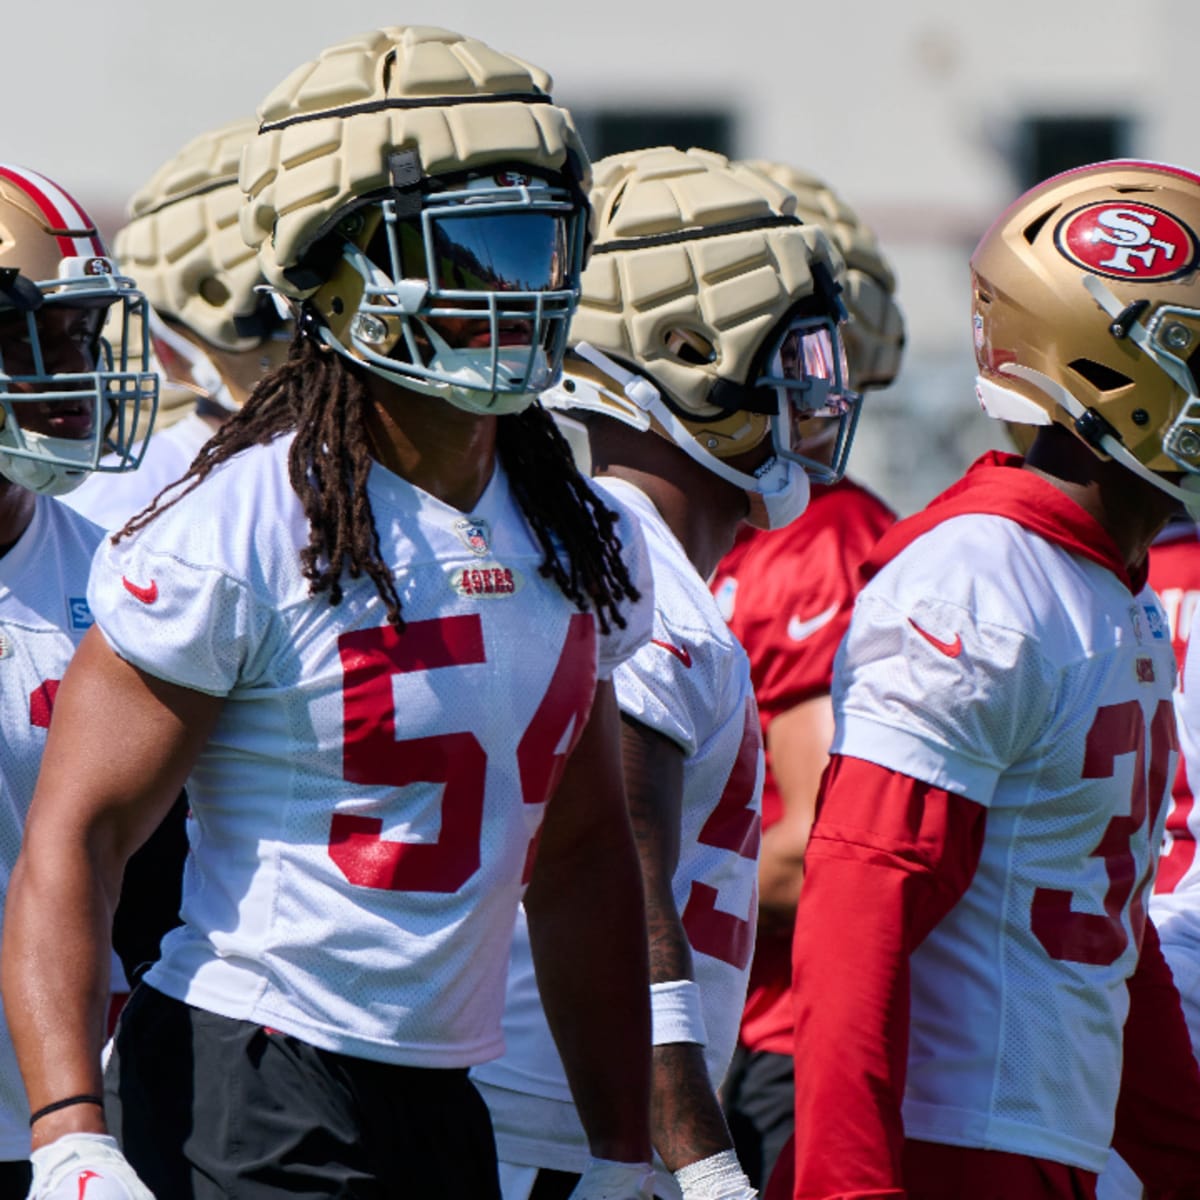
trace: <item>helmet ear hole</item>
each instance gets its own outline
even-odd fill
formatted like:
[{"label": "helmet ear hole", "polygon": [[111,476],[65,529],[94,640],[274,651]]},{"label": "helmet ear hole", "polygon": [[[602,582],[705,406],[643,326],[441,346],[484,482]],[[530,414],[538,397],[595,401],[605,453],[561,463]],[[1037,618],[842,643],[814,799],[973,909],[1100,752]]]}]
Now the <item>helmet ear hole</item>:
[{"label": "helmet ear hole", "polygon": [[1118,390],[1130,386],[1134,381],[1124,374],[1093,360],[1081,358],[1068,363],[1068,368],[1080,376],[1099,392],[1104,393]]},{"label": "helmet ear hole", "polygon": [[665,333],[664,342],[669,353],[682,363],[693,366],[711,365],[717,359],[716,348],[708,339],[697,331],[684,328],[674,328]]},{"label": "helmet ear hole", "polygon": [[220,308],[230,300],[231,294],[228,288],[218,279],[214,277],[209,277],[202,282],[198,289],[200,295],[207,303],[215,308]]},{"label": "helmet ear hole", "polygon": [[1031,246],[1044,226],[1059,209],[1060,205],[1055,205],[1038,216],[1023,229],[1023,236]]}]

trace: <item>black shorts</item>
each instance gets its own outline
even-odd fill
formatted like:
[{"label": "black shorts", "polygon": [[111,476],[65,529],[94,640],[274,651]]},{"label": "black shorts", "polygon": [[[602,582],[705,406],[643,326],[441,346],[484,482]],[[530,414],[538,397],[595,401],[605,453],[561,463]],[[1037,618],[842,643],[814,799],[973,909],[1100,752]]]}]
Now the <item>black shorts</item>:
[{"label": "black shorts", "polygon": [[763,1051],[749,1051],[740,1044],[736,1049],[722,1089],[726,1118],[739,1160],[752,1185],[762,1193],[778,1158],[794,1129],[794,1070],[792,1057]]},{"label": "black shorts", "polygon": [[121,1017],[106,1077],[106,1113],[111,1131],[153,1194],[178,1200],[214,1200],[218,1197],[263,1200],[299,1195],[344,1200],[464,1200],[500,1200],[494,1142],[486,1107],[464,1070],[423,1069],[379,1063],[318,1049],[287,1035],[193,1008],[142,984],[135,990]]}]

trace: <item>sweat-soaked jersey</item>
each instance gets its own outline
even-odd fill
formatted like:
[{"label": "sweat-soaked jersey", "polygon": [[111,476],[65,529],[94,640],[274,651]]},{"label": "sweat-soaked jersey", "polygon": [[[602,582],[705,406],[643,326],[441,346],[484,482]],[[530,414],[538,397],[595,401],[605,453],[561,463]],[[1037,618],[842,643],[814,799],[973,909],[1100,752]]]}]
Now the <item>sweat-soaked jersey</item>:
[{"label": "sweat-soaked jersey", "polygon": [[1009,1151],[1098,1170],[1106,1160],[1120,1075],[1129,978],[1136,963],[1177,754],[1171,697],[1175,666],[1165,614],[1151,590],[1134,595],[1121,568],[1106,564],[1116,551],[1086,544],[1096,524],[1051,487],[992,455],[964,481],[985,508],[991,495],[1045,528],[1044,535],[994,510],[949,514],[939,524],[936,505],[927,510],[930,527],[885,564],[862,594],[836,664],[833,698],[838,720],[833,749],[967,798],[988,809],[978,869],[964,895],[911,956],[911,1018],[904,1128],[908,1138]]},{"label": "sweat-soaked jersey", "polygon": [[[761,738],[746,655],[730,632],[708,590],[665,521],[644,493],[624,481],[600,479],[593,482],[606,498],[633,511],[642,522],[654,578],[655,611],[652,639],[614,672],[613,680],[622,717],[638,722],[674,743],[683,755],[679,857],[672,881],[674,897],[692,952],[694,978],[699,987],[707,1037],[704,1055],[714,1089],[720,1085],[732,1056],[744,1001],[755,933],[762,768]],[[492,1111],[499,1155],[503,1161],[580,1171],[589,1153],[581,1124],[569,1105],[570,1092],[539,1001],[524,916],[518,920],[504,1021],[505,1056],[472,1071]]]},{"label": "sweat-soaked jersey", "polygon": [[426,1067],[464,1067],[499,1053],[504,984],[512,926],[552,784],[587,720],[596,684],[648,637],[652,595],[643,542],[633,519],[621,514],[618,530],[641,602],[622,606],[627,625],[602,635],[596,615],[578,611],[538,569],[543,557],[499,467],[470,515],[443,503],[375,464],[367,484],[383,560],[392,568],[407,628],[393,630],[372,580],[344,578],[341,604],[311,594],[299,561],[309,524],[288,479],[288,437],[237,456],[133,537],[98,554],[89,595],[97,622],[116,651],[144,672],[225,699],[219,719],[189,778],[189,844],[180,927],[170,933],[146,981],[170,996],[221,1015],[271,1026],[320,1047],[367,1059]]},{"label": "sweat-soaked jersey", "polygon": [[[20,538],[0,560],[0,760],[0,914],[21,844],[24,826],[37,778],[57,687],[80,639],[93,622],[86,598],[89,568],[103,530],[50,498],[38,496],[32,520]],[[30,1152],[29,1111],[22,1080],[6,1027],[0,1028],[0,1161],[24,1160]]]}]

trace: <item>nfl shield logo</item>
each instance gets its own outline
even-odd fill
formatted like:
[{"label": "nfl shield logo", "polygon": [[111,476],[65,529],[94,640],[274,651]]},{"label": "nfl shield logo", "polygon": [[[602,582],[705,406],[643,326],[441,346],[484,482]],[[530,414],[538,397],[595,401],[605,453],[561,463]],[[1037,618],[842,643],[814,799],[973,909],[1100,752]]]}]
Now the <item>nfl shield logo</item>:
[{"label": "nfl shield logo", "polygon": [[455,522],[455,532],[468,550],[477,556],[483,557],[489,554],[489,532],[487,522],[481,519],[473,518],[463,518]]},{"label": "nfl shield logo", "polygon": [[1136,659],[1136,669],[1138,681],[1142,683],[1151,683],[1155,682],[1155,674],[1153,662],[1150,658],[1142,657]]}]

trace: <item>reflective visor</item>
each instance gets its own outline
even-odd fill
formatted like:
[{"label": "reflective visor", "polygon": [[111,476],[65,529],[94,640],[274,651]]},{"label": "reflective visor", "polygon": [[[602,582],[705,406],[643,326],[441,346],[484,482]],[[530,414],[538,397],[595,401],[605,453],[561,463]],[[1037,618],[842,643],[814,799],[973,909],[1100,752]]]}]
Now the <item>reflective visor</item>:
[{"label": "reflective visor", "polygon": [[850,408],[851,398],[844,393],[848,370],[842,344],[824,324],[818,325],[805,321],[788,329],[769,365],[769,376],[760,381],[760,385],[775,386],[785,391],[794,415],[800,419],[841,416]]},{"label": "reflective visor", "polygon": [[848,371],[843,344],[833,322],[826,317],[800,318],[790,321],[768,358],[766,373],[754,381],[757,388],[774,388],[780,403],[772,422],[776,452],[783,458],[801,463],[814,482],[832,482],[842,475],[852,440],[861,397],[847,386]]},{"label": "reflective visor", "polygon": [[[429,279],[436,292],[499,292],[532,293],[557,291],[566,287],[566,271],[569,260],[568,221],[558,214],[513,211],[504,213],[449,215],[430,217],[428,255],[419,224],[409,220],[399,223],[400,254],[403,277]],[[368,252],[373,261],[381,262],[374,246]]]}]

